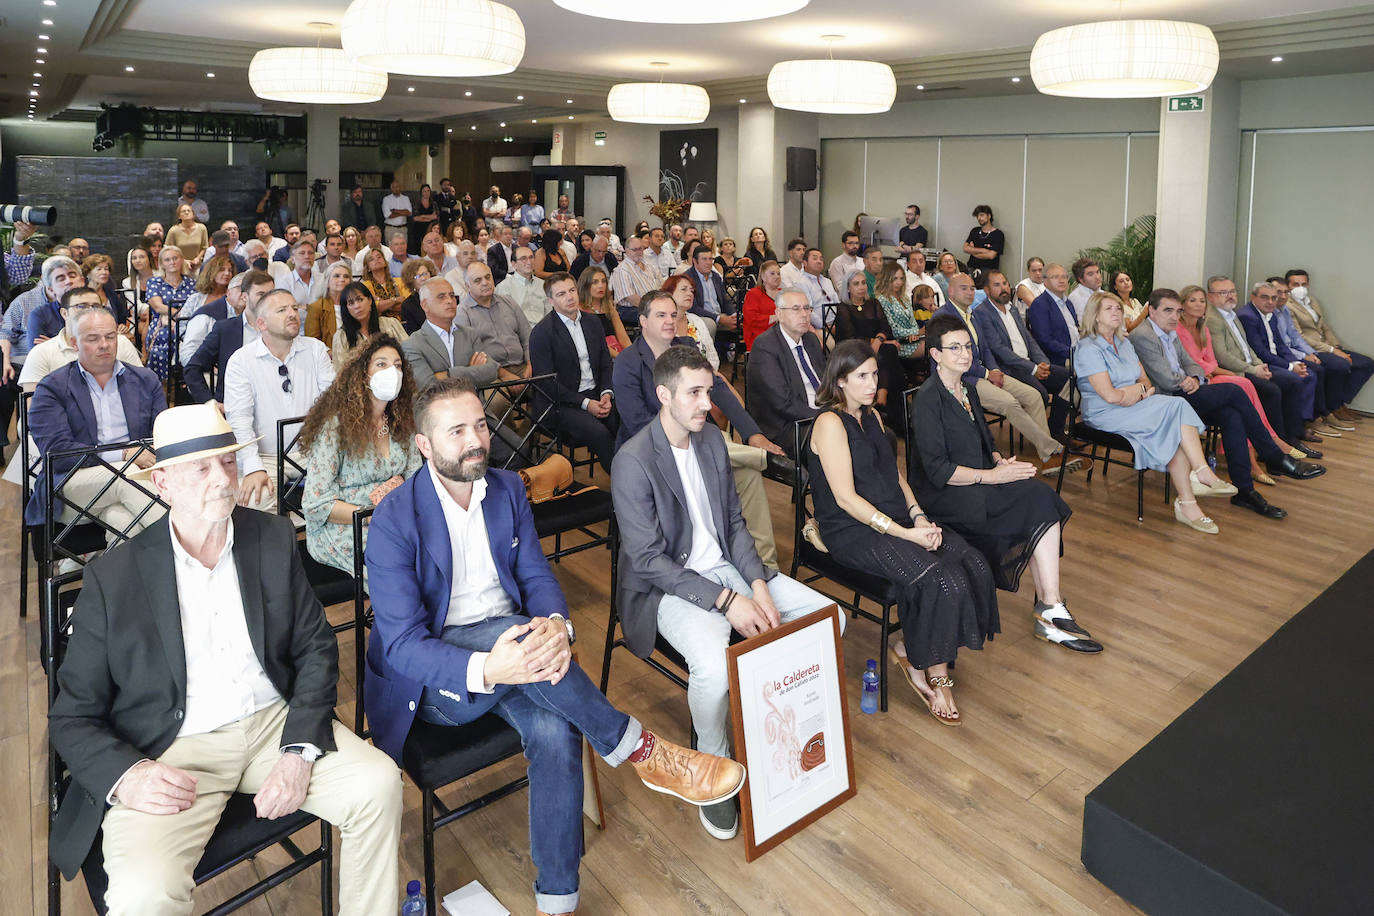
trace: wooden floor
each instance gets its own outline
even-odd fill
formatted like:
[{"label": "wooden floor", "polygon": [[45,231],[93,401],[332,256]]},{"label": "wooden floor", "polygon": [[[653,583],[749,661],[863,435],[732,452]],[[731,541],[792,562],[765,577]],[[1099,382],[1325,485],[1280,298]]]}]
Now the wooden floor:
[{"label": "wooden floor", "polygon": [[[703,832],[694,809],[642,789],[628,767],[600,769],[608,823],[604,831],[589,831],[582,874],[582,913],[765,913],[1126,913],[1134,910],[1086,873],[1079,860],[1082,797],[1374,545],[1374,487],[1368,455],[1374,452],[1374,419],[1357,432],[1323,444],[1330,473],[1314,482],[1283,482],[1262,492],[1290,512],[1285,522],[1270,522],[1218,500],[1203,502],[1223,531],[1219,538],[1198,534],[1174,522],[1158,475],[1149,474],[1145,523],[1136,523],[1134,476],[1118,469],[1086,486],[1080,472],[1063,489],[1075,513],[1066,530],[1064,592],[1075,614],[1107,648],[1100,656],[1082,657],[1031,638],[1029,576],[1019,595],[1001,595],[1002,634],[985,651],[960,655],[956,694],[966,725],[955,730],[935,723],[901,680],[893,681],[889,713],[861,716],[853,683],[849,684],[858,796],[751,865],[744,862],[743,839],[720,843]],[[18,488],[0,484],[0,529],[9,533],[0,552],[0,835],[0,914],[40,913],[45,905],[45,684],[37,662],[39,641],[36,620],[17,617]],[[515,914],[533,913],[525,790],[439,832],[438,875],[444,892],[477,878]],[[636,659],[617,653],[609,693],[613,702],[675,740],[686,741],[689,723],[684,693]],[[582,663],[597,679],[609,597],[607,555],[598,549],[565,561],[557,571],[578,622]],[[255,914],[318,913],[315,879],[307,873],[245,910]],[[418,792],[408,786],[401,852],[401,881],[422,875]],[[854,680],[876,648],[876,626],[858,620],[846,634],[846,664]],[[282,859],[277,849],[199,891],[198,900],[220,899],[246,883],[245,872]],[[791,513],[784,489],[770,482],[780,558],[791,561]],[[353,686],[351,633],[341,637],[340,715],[351,722]],[[470,796],[514,774],[517,761],[450,793]],[[91,912],[80,882],[64,887],[65,913]],[[1294,659],[1290,669],[1273,673],[1300,683],[1303,669],[1321,659]]]}]

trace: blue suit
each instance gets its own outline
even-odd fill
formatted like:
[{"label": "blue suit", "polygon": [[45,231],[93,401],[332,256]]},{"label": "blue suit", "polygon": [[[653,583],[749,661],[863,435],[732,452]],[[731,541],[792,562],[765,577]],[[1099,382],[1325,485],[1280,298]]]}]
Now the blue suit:
[{"label": "blue suit", "polygon": [[36,308],[30,313],[27,320],[26,335],[27,346],[32,349],[40,338],[51,338],[58,335],[65,325],[58,302],[48,300],[42,307]]},{"label": "blue suit", "polygon": [[[978,340],[975,346],[970,367],[962,377],[972,386],[979,380],[986,378],[989,372],[999,369],[999,365],[990,347],[988,335],[982,333],[979,328]],[[962,324],[964,320],[952,303],[947,303],[932,314],[932,318],[941,315],[948,315],[958,319]],[[972,338],[974,328],[969,330]],[[969,315],[976,318],[972,310]]]},{"label": "blue suit", "polygon": [[[1028,310],[1027,316],[1031,332],[1040,346],[1055,364],[1067,365],[1072,353],[1072,337],[1053,295],[1047,290],[1034,300]],[[1073,305],[1066,300],[1067,307],[1076,321],[1080,318]]]},{"label": "blue suit", "polygon": [[1318,373],[1311,366],[1305,378],[1288,368],[1291,364],[1302,361],[1302,354],[1295,352],[1288,347],[1277,324],[1277,318],[1273,319],[1273,346],[1271,346],[1262,316],[1256,306],[1248,302],[1236,308],[1236,315],[1243,326],[1248,343],[1257,356],[1268,366],[1275,379],[1291,378],[1300,385],[1299,398],[1299,409],[1304,420],[1311,420],[1316,416],[1325,414],[1325,405],[1318,388]]},{"label": "blue suit", "polygon": [[[184,367],[184,380],[189,393],[197,403],[205,403],[213,399],[223,404],[226,371],[229,358],[242,347],[244,330],[242,315],[234,314],[215,323],[197,351]],[[212,392],[205,381],[204,373],[215,369],[215,386]]]},{"label": "blue suit", "polygon": [[[94,404],[77,362],[73,362],[52,372],[38,383],[30,405],[28,417],[29,429],[41,453],[93,447],[100,444]],[[119,376],[119,391],[130,440],[151,438],[154,418],[167,407],[161,383],[156,374],[146,368],[124,365],[124,370]],[[49,481],[41,472],[24,513],[25,525],[44,524]],[[74,458],[54,463],[54,474],[64,474],[76,464]]]}]

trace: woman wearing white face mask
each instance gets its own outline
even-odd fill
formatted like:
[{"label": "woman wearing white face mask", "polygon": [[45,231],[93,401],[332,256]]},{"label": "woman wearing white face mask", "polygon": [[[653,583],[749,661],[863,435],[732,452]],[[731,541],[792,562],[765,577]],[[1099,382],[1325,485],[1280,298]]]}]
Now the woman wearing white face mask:
[{"label": "woman wearing white face mask", "polygon": [[351,573],[354,567],[352,517],[357,507],[374,506],[420,467],[423,459],[414,444],[415,429],[411,405],[418,390],[397,338],[380,333],[371,335],[341,370],[307,415],[300,438],[300,447],[306,454],[306,483],[302,501],[309,553],[317,561]]},{"label": "woman wearing white face mask", "polygon": [[392,336],[399,342],[406,340],[409,336],[400,320],[396,317],[379,315],[373,295],[367,286],[358,282],[352,282],[345,286],[340,296],[340,325],[333,335],[331,343],[332,354],[336,372],[369,340],[379,333]]}]

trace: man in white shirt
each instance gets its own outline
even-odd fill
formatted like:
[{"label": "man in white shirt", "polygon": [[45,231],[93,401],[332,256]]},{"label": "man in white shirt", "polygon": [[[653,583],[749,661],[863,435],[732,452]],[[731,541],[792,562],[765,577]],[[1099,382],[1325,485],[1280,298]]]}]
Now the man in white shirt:
[{"label": "man in white shirt", "polygon": [[496,293],[506,297],[516,304],[525,315],[531,325],[537,324],[549,312],[549,304],[546,297],[544,281],[533,276],[534,253],[529,247],[516,247],[513,252],[513,270],[496,286]]},{"label": "man in white shirt", "polygon": [[504,220],[508,207],[507,201],[501,196],[499,186],[492,184],[489,195],[481,204],[483,215],[486,220]]},{"label": "man in white shirt", "polygon": [[579,238],[581,231],[581,223],[576,217],[572,217],[564,224],[564,235],[559,245],[566,261],[570,266],[580,252]]},{"label": "man in white shirt", "polygon": [[277,420],[305,415],[336,377],[329,348],[318,339],[300,336],[301,323],[294,299],[287,291],[277,289],[264,296],[257,306],[255,323],[261,338],[240,348],[227,362],[225,385],[225,413],[239,443],[245,444],[238,457],[241,480],[238,489],[238,504],[275,512]]},{"label": "man in white shirt", "polygon": [[624,249],[620,237],[613,232],[613,221],[607,217],[599,221],[596,231],[597,236],[605,239],[609,249],[618,259],[623,257]]},{"label": "man in white shirt", "polygon": [[277,279],[277,288],[290,292],[299,307],[304,310],[313,300],[314,267],[316,250],[315,243],[307,238],[300,238],[292,248],[292,260],[290,272]]},{"label": "man in white shirt", "polygon": [[326,235],[322,254],[318,255],[313,267],[314,281],[312,291],[312,301],[321,298],[325,293],[325,279],[330,267],[337,263],[347,263],[352,269],[352,261],[344,256],[343,252],[345,243],[341,234],[336,233]]},{"label": "man in white shirt", "polygon": [[382,250],[382,236],[380,226],[370,225],[363,231],[363,240],[364,244],[354,259],[353,274],[355,278],[363,276],[365,268],[365,261],[368,254],[373,250]]},{"label": "man in white shirt", "polygon": [[457,266],[443,275],[444,279],[448,281],[457,296],[460,297],[467,292],[467,286],[466,273],[468,266],[478,259],[476,245],[470,240],[464,240],[458,244],[456,259]]},{"label": "man in white shirt", "polygon": [[644,239],[635,237],[626,242],[625,260],[617,266],[611,277],[611,288],[616,307],[623,320],[632,312],[637,324],[639,300],[643,294],[662,285],[663,277],[655,267],[647,262],[644,254],[646,245]]},{"label": "man in white shirt", "polygon": [[225,232],[229,233],[231,240],[229,253],[240,257],[244,257],[244,244],[240,239],[240,233],[238,225],[234,220],[226,220],[221,225],[220,229]]},{"label": "man in white shirt", "polygon": [[786,250],[787,260],[780,269],[782,289],[800,289],[805,271],[805,259],[807,248],[805,240],[799,237],[789,241]]},{"label": "man in white shirt", "polygon": [[178,209],[183,205],[191,205],[196,221],[207,225],[209,221],[209,212],[208,205],[205,200],[197,197],[197,183],[193,180],[188,180],[183,183],[181,195],[178,199],[177,204]]},{"label": "man in white shirt", "polygon": [[385,225],[404,229],[413,211],[413,205],[408,196],[401,193],[401,183],[394,178],[390,184],[390,193],[382,198],[381,209]]},{"label": "man in white shirt", "polygon": [[678,265],[677,257],[671,249],[666,246],[666,236],[662,227],[655,227],[650,230],[648,241],[648,247],[644,256],[646,261],[660,273],[665,278],[671,275]]},{"label": "man in white shirt", "polygon": [[[824,256],[820,249],[810,248],[805,251],[802,272],[799,283],[794,289],[806,295],[810,309],[810,326],[817,331],[822,331],[825,327],[825,314],[824,305],[839,303],[839,297],[835,287],[824,271]],[[833,311],[830,317],[833,323]]]},{"label": "man in white shirt", "polygon": [[668,238],[665,244],[667,249],[671,252],[675,260],[680,264],[682,259],[682,251],[684,243],[684,232],[681,224],[675,223],[669,227]]},{"label": "man in white shirt", "polygon": [[275,237],[269,223],[265,221],[260,221],[255,224],[255,238],[262,243],[266,251],[266,255],[270,260],[282,247],[288,247],[288,243],[284,240]]},{"label": "man in white shirt", "polygon": [[943,304],[944,298],[938,284],[930,274],[926,273],[926,261],[923,249],[915,249],[907,256],[905,272],[906,279],[905,296],[907,303],[911,301],[913,291],[918,284],[931,288],[934,292],[937,308]]},{"label": "man in white shirt", "polygon": [[863,260],[859,256],[860,242],[858,233],[852,230],[846,230],[842,236],[842,253],[832,260],[828,272],[830,279],[836,290],[843,288],[845,279],[850,273],[864,268]]},{"label": "man in white shirt", "polygon": [[1074,289],[1068,296],[1068,300],[1077,314],[1081,315],[1088,300],[1095,293],[1101,291],[1103,280],[1103,275],[1100,267],[1097,262],[1089,258],[1079,258],[1072,263],[1072,273],[1078,285]]}]

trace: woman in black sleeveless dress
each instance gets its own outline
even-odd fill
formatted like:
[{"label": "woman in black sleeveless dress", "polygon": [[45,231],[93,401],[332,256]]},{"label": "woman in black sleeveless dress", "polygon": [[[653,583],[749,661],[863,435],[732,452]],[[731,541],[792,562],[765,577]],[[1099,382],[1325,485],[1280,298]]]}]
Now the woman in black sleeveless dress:
[{"label": "woman in black sleeveless dress", "polygon": [[866,340],[839,343],[829,359],[816,403],[828,409],[816,418],[809,455],[816,523],[830,555],[845,566],[877,574],[896,585],[902,640],[891,647],[898,668],[941,724],[958,725],[961,721],[951,693],[955,682],[949,676],[959,648],[979,649],[1000,630],[993,576],[984,558],[952,531],[940,529],[929,520],[899,473],[892,445],[872,405],[877,387],[877,364]]}]

